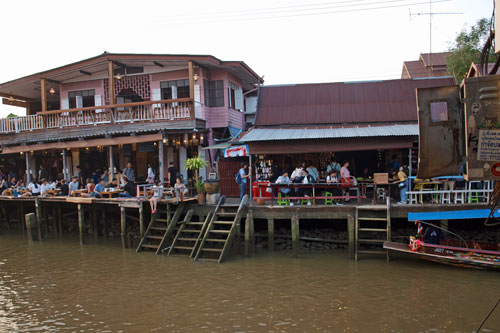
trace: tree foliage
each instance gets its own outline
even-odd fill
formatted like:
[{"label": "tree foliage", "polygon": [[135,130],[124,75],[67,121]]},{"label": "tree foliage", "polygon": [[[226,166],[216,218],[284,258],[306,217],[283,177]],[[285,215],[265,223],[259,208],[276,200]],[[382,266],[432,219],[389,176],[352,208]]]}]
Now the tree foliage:
[{"label": "tree foliage", "polygon": [[7,118],[18,117],[17,115],[13,113],[9,113],[7,116]]},{"label": "tree foliage", "polygon": [[465,28],[459,33],[457,35],[454,42],[450,46],[449,50],[451,53],[447,58],[448,68],[448,72],[456,77],[457,81],[461,81],[467,74],[472,62],[478,62],[479,60],[482,49],[485,42],[489,36],[490,27],[489,22],[486,18],[484,18],[477,21],[475,25],[470,27],[470,29]]}]

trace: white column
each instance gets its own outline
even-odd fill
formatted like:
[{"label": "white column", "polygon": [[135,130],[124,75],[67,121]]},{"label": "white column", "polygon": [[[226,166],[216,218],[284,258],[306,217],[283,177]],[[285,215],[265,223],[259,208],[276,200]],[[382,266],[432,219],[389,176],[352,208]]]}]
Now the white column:
[{"label": "white column", "polygon": [[109,154],[109,167],[110,183],[114,178],[114,168],[113,151],[113,147],[111,146],[110,145],[108,150]]},{"label": "white column", "polygon": [[63,178],[67,181],[69,181],[67,173],[67,162],[66,149],[63,149],[62,153],[63,165]]},{"label": "white column", "polygon": [[409,148],[409,167],[408,165],[409,171],[409,176],[412,176],[412,148]]},{"label": "white column", "polygon": [[25,185],[28,185],[31,181],[30,165],[29,156],[30,153],[28,152],[25,153],[26,161],[26,180],[27,184]]},{"label": "white column", "polygon": [[164,145],[163,140],[160,140],[158,144],[159,150],[159,161],[158,165],[159,173],[159,178],[162,184],[163,184],[165,175],[164,168]]},{"label": "white column", "polygon": [[181,146],[180,148],[179,146],[179,171],[183,176],[184,180],[187,181],[187,170],[185,169],[185,165],[187,157],[187,151],[185,147]]}]

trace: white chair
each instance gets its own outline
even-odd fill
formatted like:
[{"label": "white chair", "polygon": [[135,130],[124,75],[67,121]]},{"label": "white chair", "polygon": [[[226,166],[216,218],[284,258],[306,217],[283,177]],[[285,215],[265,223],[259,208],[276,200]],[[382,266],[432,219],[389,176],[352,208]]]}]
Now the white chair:
[{"label": "white chair", "polygon": [[461,190],[454,192],[454,202],[455,204],[459,203],[464,204],[465,202],[465,191]]},{"label": "white chair", "polygon": [[418,194],[414,192],[407,192],[409,203],[410,204],[418,204]]},{"label": "white chair", "polygon": [[385,188],[377,188],[377,199],[387,200],[386,199],[386,192]]},{"label": "white chair", "polygon": [[443,204],[451,204],[451,195],[450,191],[445,191],[447,192],[440,193],[440,203]]}]

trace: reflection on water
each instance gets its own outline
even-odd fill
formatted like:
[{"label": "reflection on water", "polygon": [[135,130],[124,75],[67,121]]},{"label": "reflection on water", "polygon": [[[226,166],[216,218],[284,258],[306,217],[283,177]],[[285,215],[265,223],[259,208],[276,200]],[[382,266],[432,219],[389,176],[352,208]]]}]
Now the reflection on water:
[{"label": "reflection on water", "polygon": [[[346,252],[338,251],[302,254],[300,259],[293,259],[288,252],[271,253],[263,252],[250,259],[234,257],[222,265],[194,262],[181,257],[156,256],[150,253],[136,254],[133,249],[121,250],[119,243],[111,242],[90,244],[80,247],[77,240],[50,240],[39,243],[28,244],[22,236],[2,235],[0,239],[0,331],[18,331],[35,330],[44,332],[63,331],[128,332],[157,331],[180,332],[213,331],[250,332],[316,331],[321,332],[356,331],[365,332],[470,332],[476,329],[480,322],[500,295],[499,274],[494,272],[466,270],[424,262],[400,259],[387,263],[380,258],[367,259],[356,263],[348,259]],[[500,308],[484,326],[491,331],[500,330]]]}]

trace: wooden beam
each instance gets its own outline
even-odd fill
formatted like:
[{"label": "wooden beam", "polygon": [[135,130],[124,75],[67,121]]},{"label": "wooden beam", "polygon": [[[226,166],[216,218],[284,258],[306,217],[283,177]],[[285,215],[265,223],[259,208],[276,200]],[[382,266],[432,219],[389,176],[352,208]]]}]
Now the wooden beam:
[{"label": "wooden beam", "polygon": [[108,86],[109,90],[109,104],[115,104],[114,85],[114,76],[113,61],[109,60],[108,63],[108,76],[109,82]]},{"label": "wooden beam", "polygon": [[20,107],[28,108],[28,103],[24,101],[22,101],[15,99],[11,101],[9,98],[2,98],[2,104],[7,105],[13,106]]},{"label": "wooden beam", "polygon": [[164,66],[164,65],[156,61],[153,61],[153,64],[159,67],[163,68]]},{"label": "wooden beam", "polygon": [[46,83],[46,79],[44,78],[42,78],[40,82],[41,88],[41,108],[42,112],[46,112],[47,110],[47,96]]},{"label": "wooden beam", "polygon": [[18,100],[25,101],[29,101],[33,99],[17,95],[4,93],[0,92],[0,97],[11,98]]},{"label": "wooden beam", "polygon": [[78,71],[82,74],[90,76],[92,75],[92,73],[82,70]]}]

